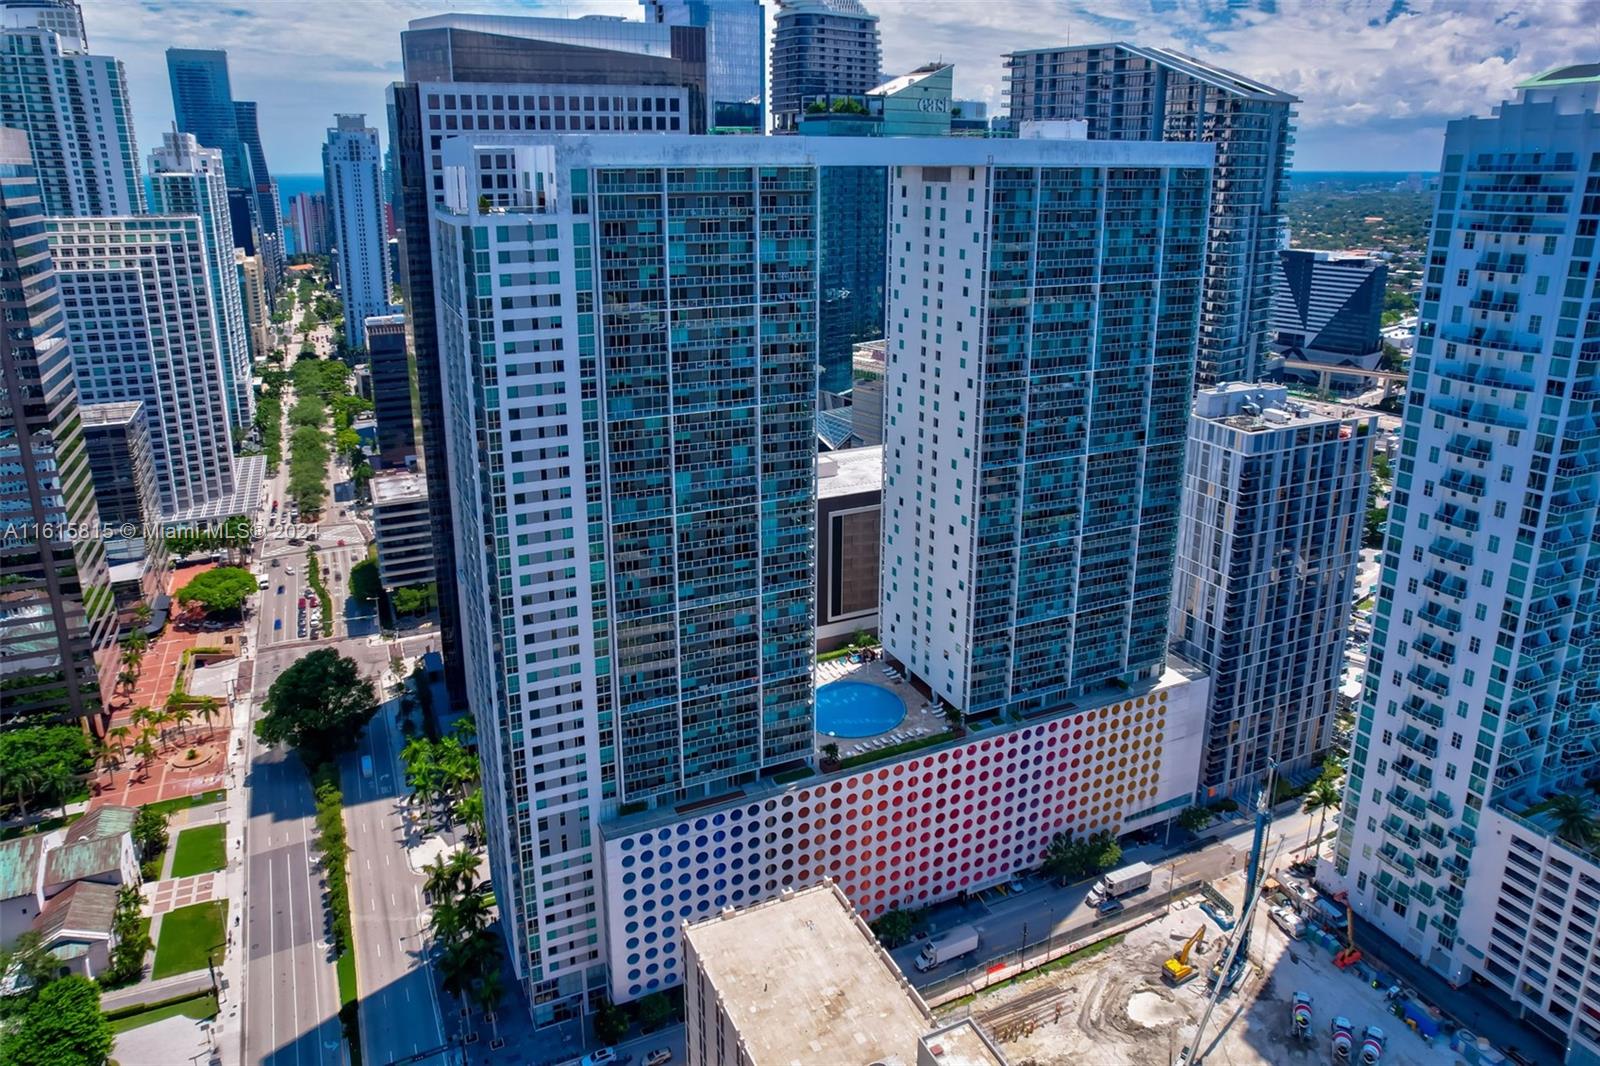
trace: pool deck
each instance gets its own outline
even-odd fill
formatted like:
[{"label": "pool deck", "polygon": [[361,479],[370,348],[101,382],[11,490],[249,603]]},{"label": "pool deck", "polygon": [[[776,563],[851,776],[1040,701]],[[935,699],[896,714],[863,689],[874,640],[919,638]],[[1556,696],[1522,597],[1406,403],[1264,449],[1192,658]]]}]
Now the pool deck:
[{"label": "pool deck", "polygon": [[898,675],[890,676],[882,660],[869,663],[851,663],[846,657],[817,664],[814,671],[816,687],[842,680],[871,684],[889,690],[901,699],[908,712],[899,725],[887,732],[876,736],[859,738],[835,738],[819,732],[814,735],[814,746],[819,753],[825,744],[838,743],[840,757],[845,758],[920,737],[933,735],[946,731],[948,726],[943,714],[921,710],[931,701]]}]

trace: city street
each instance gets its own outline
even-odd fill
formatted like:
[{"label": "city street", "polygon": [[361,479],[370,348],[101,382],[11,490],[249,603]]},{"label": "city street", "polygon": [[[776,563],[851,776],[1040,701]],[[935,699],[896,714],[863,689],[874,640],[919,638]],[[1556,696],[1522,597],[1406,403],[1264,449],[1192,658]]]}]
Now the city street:
[{"label": "city street", "polygon": [[[407,794],[399,752],[405,741],[395,723],[396,703],[385,704],[364,733],[359,747],[342,760],[352,903],[364,1052],[367,1062],[383,1064],[414,1056],[445,1044],[439,1005],[426,952],[427,911],[421,895],[424,878],[412,871],[407,858],[408,828],[401,807]],[[371,758],[371,776],[361,773],[362,756]],[[443,1056],[416,1061],[444,1061]]]},{"label": "city street", "polygon": [[[933,934],[960,924],[973,925],[980,937],[980,946],[971,957],[926,972],[917,970],[913,962],[925,942],[919,939],[889,952],[912,985],[923,988],[1012,948],[1044,939],[1047,933],[1061,937],[1094,926],[1092,910],[1083,903],[1093,882],[1087,880],[1065,887],[1035,880],[1030,890],[988,903],[946,904],[936,906],[929,915]],[[1251,845],[1254,825],[1248,818],[1231,823],[1213,843],[1183,854],[1170,854],[1157,845],[1126,849],[1121,865],[1143,861],[1159,866],[1147,894],[1152,897],[1168,892],[1170,886],[1198,880],[1216,881],[1244,867]],[[1317,816],[1297,810],[1275,819],[1269,828],[1266,848],[1272,870],[1283,869],[1296,859],[1309,831],[1313,832]]]}]

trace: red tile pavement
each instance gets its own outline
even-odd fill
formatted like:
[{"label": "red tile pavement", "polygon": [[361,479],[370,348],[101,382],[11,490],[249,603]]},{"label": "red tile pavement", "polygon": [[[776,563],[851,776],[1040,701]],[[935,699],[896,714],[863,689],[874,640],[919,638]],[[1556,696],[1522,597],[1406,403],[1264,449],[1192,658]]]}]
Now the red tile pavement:
[{"label": "red tile pavement", "polygon": [[216,897],[216,873],[212,872],[186,877],[151,882],[144,885],[144,892],[150,903],[150,912],[154,915],[198,903],[207,902]]},{"label": "red tile pavement", "polygon": [[[118,769],[97,771],[91,781],[91,807],[107,804],[137,805],[194,794],[221,787],[225,776],[228,737],[232,722],[231,709],[225,704],[209,724],[197,716],[181,733],[173,726],[166,727],[167,737],[158,742],[159,754],[141,769],[139,756],[129,754]],[[184,632],[171,623],[146,650],[132,692],[118,688],[110,700],[112,711],[110,730],[124,725],[130,728],[129,746],[137,739],[138,730],[131,720],[132,711],[138,707],[164,708],[181,667],[183,653],[193,647],[217,647],[237,652],[242,631],[238,628],[212,632]],[[191,748],[208,744],[215,746],[216,754],[200,766],[188,770],[171,767],[168,760]],[[208,563],[175,569],[169,583],[169,593],[187,584],[195,576],[215,567]],[[174,600],[173,623],[181,616]]]}]

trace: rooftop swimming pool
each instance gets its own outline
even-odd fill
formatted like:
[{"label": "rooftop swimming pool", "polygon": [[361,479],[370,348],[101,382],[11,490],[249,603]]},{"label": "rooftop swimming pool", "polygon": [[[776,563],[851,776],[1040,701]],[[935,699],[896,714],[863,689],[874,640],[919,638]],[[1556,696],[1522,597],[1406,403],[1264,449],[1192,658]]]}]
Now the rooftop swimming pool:
[{"label": "rooftop swimming pool", "polygon": [[906,714],[905,704],[895,693],[884,687],[868,683],[840,680],[820,686],[816,692],[815,730],[830,737],[849,738],[870,737],[890,731],[902,722]]}]

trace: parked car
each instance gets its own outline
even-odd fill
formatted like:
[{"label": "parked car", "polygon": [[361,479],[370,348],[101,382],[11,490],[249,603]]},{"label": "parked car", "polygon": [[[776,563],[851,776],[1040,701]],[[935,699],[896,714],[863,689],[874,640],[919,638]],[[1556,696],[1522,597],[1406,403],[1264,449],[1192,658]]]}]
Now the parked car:
[{"label": "parked car", "polygon": [[599,1049],[584,1056],[580,1062],[580,1066],[625,1066],[633,1060],[631,1055],[620,1054],[610,1047]]},{"label": "parked car", "polygon": [[659,1048],[649,1052],[645,1057],[643,1061],[643,1066],[662,1066],[672,1060],[672,1054],[669,1048]]},{"label": "parked car", "polygon": [[1098,917],[1108,917],[1116,914],[1125,909],[1123,902],[1120,899],[1114,898],[1104,900],[1097,905],[1096,909]]}]

